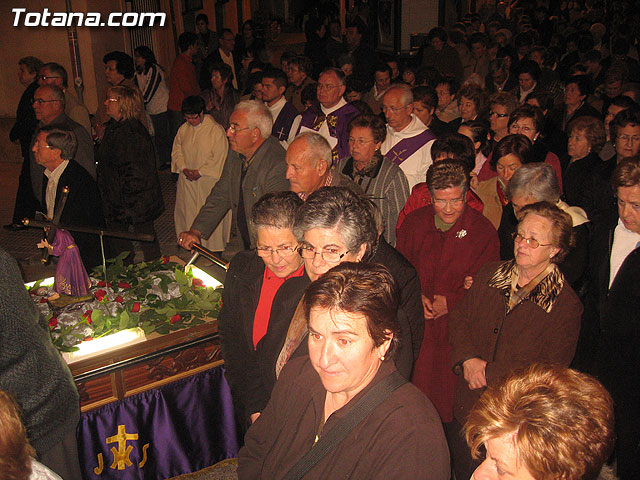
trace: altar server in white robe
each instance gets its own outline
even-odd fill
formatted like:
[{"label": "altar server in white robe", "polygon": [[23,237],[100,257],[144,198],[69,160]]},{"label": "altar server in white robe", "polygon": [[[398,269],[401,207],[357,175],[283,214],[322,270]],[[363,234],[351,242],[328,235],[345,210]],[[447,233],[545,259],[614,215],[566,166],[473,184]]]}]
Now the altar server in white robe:
[{"label": "altar server in white robe", "polygon": [[[205,103],[200,96],[189,96],[182,102],[182,112],[186,121],[179,129],[174,140],[172,152],[172,172],[179,174],[174,215],[176,234],[189,230],[200,209],[205,202],[212,188],[220,178],[229,148],[225,130],[209,115],[204,113]],[[230,210],[209,238],[200,240],[204,247],[216,252],[223,251],[229,239],[231,224],[231,212]]]}]

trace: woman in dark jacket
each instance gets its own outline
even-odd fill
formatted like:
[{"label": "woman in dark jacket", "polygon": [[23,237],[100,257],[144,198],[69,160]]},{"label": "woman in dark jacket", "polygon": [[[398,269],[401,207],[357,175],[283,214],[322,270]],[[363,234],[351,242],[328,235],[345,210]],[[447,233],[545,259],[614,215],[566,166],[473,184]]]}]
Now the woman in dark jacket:
[{"label": "woman in dark jacket", "polygon": [[229,118],[240,98],[240,94],[232,86],[233,73],[230,67],[224,63],[215,63],[210,68],[211,80],[212,88],[201,93],[206,103],[206,113],[210,114],[225,130],[229,128]]},{"label": "woman in dark jacket", "polygon": [[[108,89],[106,103],[107,113],[111,118],[97,152],[97,179],[108,228],[116,230],[127,230],[131,232],[152,234],[155,238],[153,242],[141,242],[145,261],[154,259],[160,256],[160,249],[153,223],[165,209],[155,165],[155,153],[153,141],[147,130],[142,97],[139,90],[124,86],[115,86]],[[132,263],[134,255],[133,244],[130,240],[113,239],[111,245],[116,254],[126,250],[130,252],[124,263]]]}]

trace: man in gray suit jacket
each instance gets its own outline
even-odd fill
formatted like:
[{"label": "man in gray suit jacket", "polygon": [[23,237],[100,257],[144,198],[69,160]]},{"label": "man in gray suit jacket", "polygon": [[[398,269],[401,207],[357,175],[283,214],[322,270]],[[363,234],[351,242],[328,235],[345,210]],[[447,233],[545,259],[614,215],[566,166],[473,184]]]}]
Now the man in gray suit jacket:
[{"label": "man in gray suit jacket", "polygon": [[230,148],[220,179],[212,189],[205,203],[200,210],[189,231],[183,232],[178,236],[178,244],[189,251],[194,242],[200,242],[201,237],[208,238],[230,208],[246,249],[253,247],[249,234],[247,221],[250,217],[253,206],[265,193],[289,190],[289,182],[286,177],[285,151],[277,140],[271,134],[273,120],[269,111],[260,101],[250,100],[238,103],[230,118],[230,126],[227,132]]}]

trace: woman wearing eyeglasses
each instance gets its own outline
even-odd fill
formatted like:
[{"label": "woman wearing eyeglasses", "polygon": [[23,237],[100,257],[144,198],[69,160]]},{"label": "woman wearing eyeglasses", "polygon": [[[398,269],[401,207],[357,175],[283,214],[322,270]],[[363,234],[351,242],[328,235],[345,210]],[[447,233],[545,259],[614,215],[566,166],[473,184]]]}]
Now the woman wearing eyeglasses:
[{"label": "woman wearing eyeglasses", "polygon": [[414,367],[412,382],[432,400],[445,424],[453,420],[453,401],[457,378],[449,368],[448,314],[466,293],[470,285],[465,283],[465,277],[473,277],[486,262],[498,260],[499,243],[496,231],[488,220],[479,212],[466,206],[466,193],[469,188],[469,174],[464,165],[457,160],[443,160],[432,165],[427,172],[427,184],[432,200],[432,204],[411,212],[403,222],[398,231],[398,249],[415,267],[420,278],[425,327],[419,356]]},{"label": "woman wearing eyeglasses", "polygon": [[489,119],[493,141],[497,143],[503,138],[509,134],[508,127],[509,116],[518,106],[518,101],[510,92],[497,92],[492,95],[489,100]]},{"label": "woman wearing eyeglasses", "polygon": [[[225,376],[230,386],[239,420],[246,427],[257,418],[268,402],[275,379],[273,367],[280,350],[290,320],[302,294],[290,295],[291,289],[302,292],[310,282],[304,277],[303,261],[297,250],[298,243],[293,233],[293,225],[296,213],[302,201],[294,192],[267,193],[254,206],[249,226],[256,245],[255,249],[238,253],[232,260],[227,273],[223,295],[223,307],[218,317],[218,321],[223,357],[225,361]],[[280,288],[289,280],[286,288]]]},{"label": "woman wearing eyeglasses", "polygon": [[486,387],[494,384],[514,369],[537,362],[550,363],[568,366],[573,358],[580,328],[580,319],[583,308],[579,299],[557,266],[565,257],[572,242],[572,221],[569,215],[550,203],[540,202],[523,207],[514,240],[514,260],[501,263],[489,263],[480,269],[470,289],[449,316],[451,353],[451,365],[458,378],[454,403],[454,427],[447,432],[456,478],[469,478],[477,464],[472,459],[469,449],[460,435],[461,429],[471,409]]}]

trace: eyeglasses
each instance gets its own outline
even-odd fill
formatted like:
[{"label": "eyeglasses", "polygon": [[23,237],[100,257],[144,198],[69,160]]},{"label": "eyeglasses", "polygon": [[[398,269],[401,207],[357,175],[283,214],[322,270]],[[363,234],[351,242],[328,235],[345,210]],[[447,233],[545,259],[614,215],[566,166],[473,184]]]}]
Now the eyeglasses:
[{"label": "eyeglasses", "polygon": [[405,105],[401,107],[391,107],[393,106],[388,107],[383,105],[381,108],[381,109],[385,114],[389,111],[390,111],[394,114],[396,114],[400,111],[408,107],[410,105]]},{"label": "eyeglasses", "polygon": [[106,101],[113,102],[117,102],[120,100],[117,98],[112,98],[108,97],[107,99],[106,97]]},{"label": "eyeglasses", "polygon": [[185,114],[184,116],[185,120],[195,120],[199,119],[200,115],[201,114],[188,114],[190,115]]},{"label": "eyeglasses", "polygon": [[307,259],[313,259],[319,254],[324,261],[330,263],[338,263],[343,257],[349,253],[349,249],[343,253],[339,253],[337,249],[330,248],[324,249],[320,251],[316,251],[315,248],[309,245],[303,245],[298,248],[298,251],[302,258]]},{"label": "eyeglasses", "polygon": [[245,130],[249,130],[251,128],[249,127],[243,128],[239,128],[239,125],[235,124],[231,124],[228,129],[231,133],[235,134],[238,132]]},{"label": "eyeglasses", "polygon": [[57,99],[49,100],[44,100],[39,98],[35,98],[33,101],[33,104],[41,105],[44,103],[59,102],[61,101]]},{"label": "eyeglasses", "polygon": [[283,246],[275,249],[262,247],[256,247],[255,250],[257,255],[263,258],[272,256],[276,254],[281,257],[289,257],[297,252],[297,247]]},{"label": "eyeglasses", "polygon": [[618,140],[627,143],[631,141],[631,143],[636,143],[640,142],[640,136],[636,135],[631,136],[624,134],[622,135],[618,135]]},{"label": "eyeglasses", "polygon": [[493,116],[500,118],[508,117],[510,115],[506,114],[502,114],[494,111],[490,111],[490,116],[495,117]]},{"label": "eyeglasses", "polygon": [[357,138],[349,137],[348,142],[349,145],[357,145],[361,147],[370,143],[374,141],[375,140],[369,140],[362,138]]},{"label": "eyeglasses", "polygon": [[38,75],[38,77],[37,78],[45,81],[49,79],[51,79],[62,78],[59,76],[54,76]]},{"label": "eyeglasses", "polygon": [[34,144],[33,148],[37,150],[39,150],[44,148],[48,149],[52,149],[53,147],[46,145]]},{"label": "eyeglasses", "polygon": [[318,83],[317,85],[317,89],[320,90],[331,90],[337,87],[337,85],[329,84]]},{"label": "eyeglasses", "polygon": [[550,246],[553,244],[541,244],[538,240],[531,238],[526,238],[520,234],[516,232],[512,233],[512,237],[516,243],[520,243],[524,241],[530,248],[535,249],[539,247],[540,246]]},{"label": "eyeglasses", "polygon": [[522,131],[520,132],[529,133],[534,129],[528,126],[522,126],[518,124],[515,123],[511,125],[510,130],[510,131],[515,132]]},{"label": "eyeglasses", "polygon": [[450,206],[454,208],[456,208],[462,205],[464,201],[464,197],[460,197],[462,198],[450,199],[452,200],[437,199],[433,199],[433,204],[441,208],[443,208],[446,206]]}]

